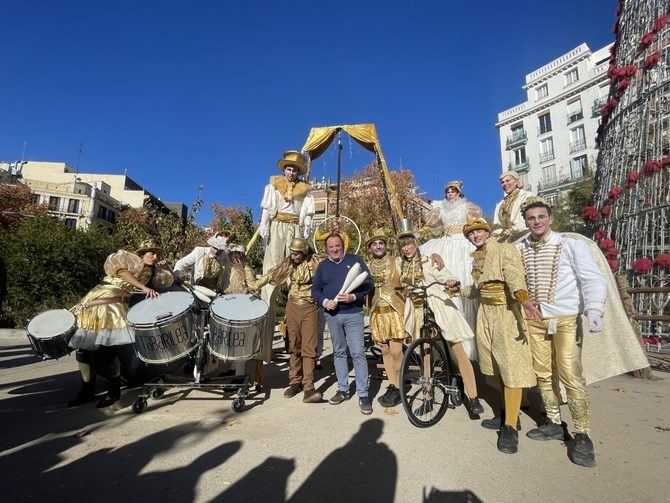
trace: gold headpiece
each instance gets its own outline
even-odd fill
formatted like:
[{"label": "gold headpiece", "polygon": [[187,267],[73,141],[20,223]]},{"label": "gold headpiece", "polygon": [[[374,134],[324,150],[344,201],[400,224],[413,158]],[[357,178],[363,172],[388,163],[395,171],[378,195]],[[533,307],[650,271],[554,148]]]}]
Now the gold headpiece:
[{"label": "gold headpiece", "polygon": [[447,183],[444,190],[446,191],[449,187],[452,187],[458,190],[459,194],[462,190],[463,182],[455,180]]},{"label": "gold headpiece", "polygon": [[490,226],[486,220],[482,218],[475,218],[473,219],[468,219],[467,223],[463,227],[463,235],[467,238],[469,233],[475,230],[485,230],[491,234],[491,230]]},{"label": "gold headpiece", "polygon": [[307,172],[307,160],[305,156],[300,152],[291,150],[292,151],[286,151],[283,155],[283,159],[278,161],[278,166],[281,171],[284,171],[287,166],[294,166],[298,168],[300,176]]},{"label": "gold headpiece", "polygon": [[369,235],[367,239],[365,244],[367,249],[373,241],[381,240],[385,242],[388,247],[389,238],[386,234],[384,228],[380,228],[372,231]]},{"label": "gold headpiece", "polygon": [[551,207],[551,206],[543,197],[535,195],[532,195],[527,198],[520,207],[521,215],[523,215],[529,205],[540,202],[546,204],[546,205]]}]

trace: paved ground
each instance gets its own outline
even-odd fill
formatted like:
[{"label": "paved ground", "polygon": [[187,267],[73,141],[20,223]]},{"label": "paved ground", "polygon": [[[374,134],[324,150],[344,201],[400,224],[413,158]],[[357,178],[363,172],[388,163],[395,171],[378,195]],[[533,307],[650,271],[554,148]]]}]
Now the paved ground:
[{"label": "paved ground", "polygon": [[[421,430],[410,425],[401,409],[394,415],[377,406],[371,416],[362,416],[354,399],[336,407],[326,404],[305,405],[297,398],[282,398],[287,369],[285,361],[274,362],[266,371],[270,388],[266,400],[237,415],[230,410],[231,402],[198,392],[151,401],[145,413],[133,414],[131,408],[136,392],[126,391],[117,409],[102,413],[91,404],[73,410],[63,407],[79,387],[74,358],[42,362],[33,357],[22,339],[0,339],[0,493],[5,501],[79,500],[84,501],[346,501],[460,502],[541,501],[669,501],[670,487],[667,472],[670,461],[670,379],[643,382],[624,375],[591,386],[593,431],[599,465],[592,470],[572,465],[561,442],[536,443],[521,435],[520,452],[512,457],[496,451],[496,433],[482,429],[462,408],[450,410],[438,426]],[[317,384],[329,397],[334,391],[331,362],[327,362]],[[526,414],[522,418],[524,432],[535,424]],[[372,390],[377,393],[380,381],[373,381]]]}]

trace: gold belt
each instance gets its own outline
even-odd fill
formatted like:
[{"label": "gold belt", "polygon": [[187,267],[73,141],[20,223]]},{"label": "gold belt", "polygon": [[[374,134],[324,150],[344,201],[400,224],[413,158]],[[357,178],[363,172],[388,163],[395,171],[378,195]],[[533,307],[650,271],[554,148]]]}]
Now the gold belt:
[{"label": "gold belt", "polygon": [[286,223],[295,223],[295,224],[299,223],[299,216],[294,214],[286,213],[277,213],[277,214],[274,219],[276,221]]},{"label": "gold belt", "polygon": [[514,300],[507,292],[503,283],[499,282],[493,282],[491,283],[487,283],[482,286],[480,290],[480,300],[483,305],[506,305],[514,301]]},{"label": "gold belt", "polygon": [[373,309],[373,313],[381,314],[385,314],[397,311],[391,306],[386,305],[388,306],[382,306],[376,307]]},{"label": "gold belt", "polygon": [[311,298],[309,299],[305,298],[301,298],[289,297],[288,300],[292,303],[297,305],[301,305],[314,304],[314,302]]}]

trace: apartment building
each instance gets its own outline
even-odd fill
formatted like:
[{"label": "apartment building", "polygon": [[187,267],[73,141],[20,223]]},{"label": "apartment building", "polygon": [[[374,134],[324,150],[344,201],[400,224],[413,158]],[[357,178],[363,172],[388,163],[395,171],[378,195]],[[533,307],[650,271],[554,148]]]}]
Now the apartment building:
[{"label": "apartment building", "polygon": [[597,153],[595,141],[601,107],[607,99],[609,91],[609,80],[607,74],[610,44],[594,52],[584,43],[569,52],[526,75],[523,87],[527,94],[526,101],[498,114],[497,128],[499,132],[502,167],[501,171],[513,170],[519,173],[526,187],[553,202],[557,197],[594,170]]}]

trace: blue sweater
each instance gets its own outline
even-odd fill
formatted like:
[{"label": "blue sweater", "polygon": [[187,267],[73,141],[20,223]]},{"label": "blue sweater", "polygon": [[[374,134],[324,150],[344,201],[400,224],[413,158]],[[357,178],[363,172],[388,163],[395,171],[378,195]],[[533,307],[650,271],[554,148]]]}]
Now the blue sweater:
[{"label": "blue sweater", "polygon": [[336,263],[327,258],[320,263],[313,279],[312,290],[312,296],[314,300],[319,306],[323,306],[324,299],[335,300],[351,267],[357,262],[361,268],[361,272],[365,271],[369,274],[364,283],[352,292],[356,297],[355,301],[351,303],[338,303],[338,307],[334,311],[326,310],[329,314],[362,312],[364,299],[372,290],[374,285],[371,275],[364,261],[358,256],[345,253],[341,261]]}]

